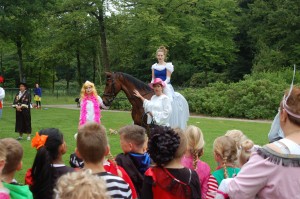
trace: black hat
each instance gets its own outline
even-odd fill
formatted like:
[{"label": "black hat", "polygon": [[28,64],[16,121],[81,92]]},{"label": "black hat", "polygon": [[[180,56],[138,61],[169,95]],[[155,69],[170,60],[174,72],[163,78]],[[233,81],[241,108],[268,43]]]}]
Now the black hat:
[{"label": "black hat", "polygon": [[26,90],[28,88],[26,83],[25,82],[21,82],[18,84],[19,88],[21,84],[22,85],[25,87],[26,87]]}]

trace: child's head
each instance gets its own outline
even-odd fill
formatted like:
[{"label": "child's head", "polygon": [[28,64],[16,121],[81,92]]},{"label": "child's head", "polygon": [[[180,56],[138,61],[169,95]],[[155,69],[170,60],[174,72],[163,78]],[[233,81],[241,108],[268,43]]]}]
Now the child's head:
[{"label": "child's head", "polygon": [[187,138],[188,147],[187,147],[192,156],[193,156],[194,161],[193,165],[195,169],[196,167],[198,158],[203,154],[203,148],[205,143],[204,140],[203,134],[200,128],[197,127],[193,125],[191,125],[187,127],[185,131],[185,134]]},{"label": "child's head", "polygon": [[86,81],[83,85],[81,89],[81,93],[80,95],[81,99],[84,98],[85,95],[87,94],[91,94],[95,96],[98,96],[97,91],[95,87],[94,83],[90,82],[91,81]]},{"label": "child's head", "polygon": [[50,157],[50,162],[54,162],[53,161],[58,159],[62,154],[66,153],[66,144],[65,144],[63,135],[59,129],[55,128],[46,128],[48,129],[44,129],[40,130],[32,140],[32,146],[36,148],[37,150],[37,157],[41,155],[42,155],[46,158]]},{"label": "child's head", "polygon": [[216,138],[213,144],[213,149],[215,156],[216,161],[224,168],[224,175],[226,179],[228,176],[226,166],[227,168],[227,164],[231,164],[234,165],[234,164],[237,159],[237,149],[235,141],[231,137],[227,136],[221,136],[217,138]]},{"label": "child's head", "polygon": [[12,138],[5,138],[0,140],[0,142],[4,144],[6,148],[6,163],[2,173],[3,175],[11,173],[21,169],[22,165],[23,149],[21,144],[16,140]]},{"label": "child's head", "polygon": [[3,168],[4,168],[6,159],[6,148],[4,144],[5,143],[0,142],[0,176],[1,176]]},{"label": "child's head", "polygon": [[108,199],[110,198],[106,190],[106,183],[101,178],[96,175],[93,175],[91,170],[87,169],[88,170],[84,170],[76,172],[71,172],[64,175],[60,177],[57,183],[55,191],[57,194],[57,198],[64,199],[83,199],[81,198],[88,199]]},{"label": "child's head", "polygon": [[242,142],[246,140],[247,140],[247,136],[245,136],[243,132],[239,130],[234,129],[232,130],[228,130],[225,135],[226,136],[228,136],[234,139],[236,143],[236,146],[239,150],[241,146],[241,144]]},{"label": "child's head", "polygon": [[[292,89],[286,90],[284,97],[280,104],[280,125],[285,135],[292,133],[293,129],[292,128],[291,129],[289,124],[294,124],[292,125],[300,126],[300,87],[296,86],[295,85]],[[287,117],[290,122],[291,123],[286,123],[286,119]]]},{"label": "child's head", "polygon": [[43,129],[36,133],[36,136],[32,140],[31,145],[37,149],[37,151],[32,168],[32,173],[31,175],[33,180],[33,184],[30,188],[35,198],[46,198],[53,195],[54,182],[53,181],[54,177],[53,164],[58,161],[62,161],[62,155],[66,153],[66,145],[64,141],[63,135],[59,129],[53,128],[46,128],[48,129]]},{"label": "child's head", "polygon": [[160,166],[164,166],[165,165],[171,161],[176,158],[181,158],[184,154],[186,150],[187,146],[187,143],[185,135],[184,135],[182,130],[178,128],[174,129],[173,129],[169,127],[161,126],[157,126],[153,128],[152,127],[148,144],[148,152],[150,156],[156,164]]},{"label": "child's head", "polygon": [[249,159],[251,155],[251,149],[253,148],[254,144],[252,140],[246,139],[248,140],[243,141],[241,145],[241,149],[239,155],[239,157],[238,158],[240,167],[242,167]]},{"label": "child's head", "polygon": [[143,148],[146,141],[147,143],[147,136],[145,128],[142,127],[137,125],[130,125],[123,127],[119,130],[120,138],[120,144],[122,149],[124,153],[133,152],[135,152],[136,153],[144,149]]},{"label": "child's head", "polygon": [[108,153],[109,151],[108,143],[106,133],[104,126],[94,122],[89,122],[79,128],[77,138],[77,149],[79,153],[81,158],[87,163],[97,163],[101,162]]}]

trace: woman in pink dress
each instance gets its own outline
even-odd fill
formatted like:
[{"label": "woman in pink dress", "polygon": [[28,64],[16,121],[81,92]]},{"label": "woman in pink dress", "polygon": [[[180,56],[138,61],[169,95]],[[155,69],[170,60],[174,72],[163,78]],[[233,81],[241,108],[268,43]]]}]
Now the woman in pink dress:
[{"label": "woman in pink dress", "polygon": [[99,124],[101,124],[101,111],[100,109],[101,107],[106,109],[107,107],[104,105],[102,100],[100,96],[98,96],[94,83],[87,81],[83,84],[81,91],[80,102],[80,108],[81,106],[80,113],[79,126],[83,125],[87,122],[95,122]]}]

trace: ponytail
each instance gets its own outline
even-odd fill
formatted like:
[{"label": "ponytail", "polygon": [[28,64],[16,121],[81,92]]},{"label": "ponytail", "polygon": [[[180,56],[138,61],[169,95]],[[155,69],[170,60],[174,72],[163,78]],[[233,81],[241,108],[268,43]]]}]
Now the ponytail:
[{"label": "ponytail", "polygon": [[32,191],[34,198],[48,198],[45,196],[51,196],[52,194],[53,186],[50,186],[54,183],[52,183],[53,169],[51,165],[52,163],[52,159],[48,151],[45,146],[43,146],[37,150],[37,152],[32,168],[32,174],[33,183],[30,189]]}]

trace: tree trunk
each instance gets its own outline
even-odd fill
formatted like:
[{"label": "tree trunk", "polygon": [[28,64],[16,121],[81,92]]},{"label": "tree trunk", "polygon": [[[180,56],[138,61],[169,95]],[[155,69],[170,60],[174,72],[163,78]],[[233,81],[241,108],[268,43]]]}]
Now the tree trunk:
[{"label": "tree trunk", "polygon": [[98,14],[97,18],[99,25],[100,36],[102,57],[102,65],[104,66],[104,70],[106,71],[110,71],[110,67],[108,54],[106,38],[106,33],[105,29],[104,18],[103,7],[101,8],[99,8],[99,16]]},{"label": "tree trunk", "polygon": [[69,85],[70,81],[71,80],[67,79],[67,83],[66,88],[68,94],[69,92]]},{"label": "tree trunk", "polygon": [[54,95],[55,81],[55,67],[53,64],[52,71],[53,69],[52,74],[52,92]]},{"label": "tree trunk", "polygon": [[23,74],[23,66],[22,51],[22,42],[20,37],[19,37],[16,42],[17,52],[18,57],[19,61],[18,65],[19,71],[19,81],[22,82],[26,82],[26,80]]},{"label": "tree trunk", "polygon": [[92,60],[93,64],[93,81],[95,84],[96,78],[96,56],[93,52],[93,62]]},{"label": "tree trunk", "polygon": [[40,65],[39,69],[38,78],[38,83],[40,86],[41,82],[41,73],[42,67]]},{"label": "tree trunk", "polygon": [[101,70],[101,64],[102,66],[101,61],[99,50],[99,46],[97,44],[96,62],[97,63],[96,70],[97,74],[99,78],[100,86],[102,86]]},{"label": "tree trunk", "polygon": [[78,49],[76,51],[77,67],[78,79],[78,84],[80,88],[82,85],[81,72],[81,68],[80,53]]}]

